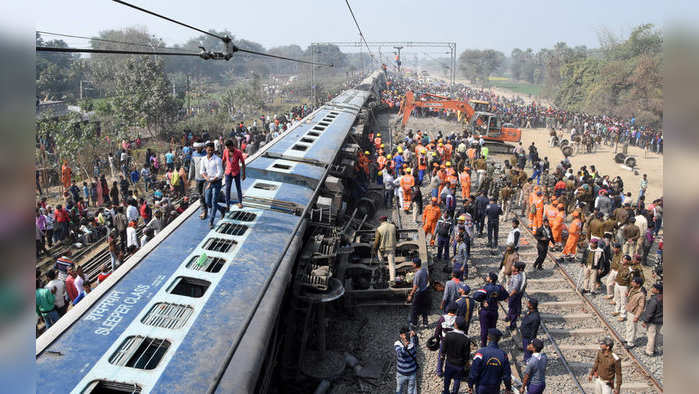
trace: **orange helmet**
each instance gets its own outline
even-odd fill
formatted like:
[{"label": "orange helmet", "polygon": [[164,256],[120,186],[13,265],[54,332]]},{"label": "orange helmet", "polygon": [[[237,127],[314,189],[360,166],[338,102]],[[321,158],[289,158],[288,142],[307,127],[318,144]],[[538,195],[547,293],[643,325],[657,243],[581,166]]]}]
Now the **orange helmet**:
[{"label": "orange helmet", "polygon": [[437,197],[432,197],[431,200],[433,202],[437,202],[438,201]]},{"label": "orange helmet", "polygon": [[572,214],[572,216],[576,218],[580,216],[580,212],[576,210],[576,212],[575,210]]}]

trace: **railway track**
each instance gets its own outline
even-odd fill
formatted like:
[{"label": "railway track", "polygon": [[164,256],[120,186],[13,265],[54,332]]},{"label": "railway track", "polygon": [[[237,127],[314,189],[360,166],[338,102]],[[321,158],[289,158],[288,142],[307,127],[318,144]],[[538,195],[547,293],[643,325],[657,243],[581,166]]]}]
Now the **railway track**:
[{"label": "railway track", "polygon": [[[83,271],[90,283],[95,283],[100,272],[100,268],[105,264],[111,262],[106,236],[105,236],[80,250],[72,256],[73,261],[78,265],[83,267]],[[37,263],[36,268],[43,274],[52,268],[57,258],[63,255],[66,251],[70,249],[72,245],[65,245],[52,248],[51,257]],[[137,238],[140,242],[145,227],[144,223],[137,228]],[[172,202],[175,207],[182,201],[181,197]],[[126,253],[122,265],[131,255]],[[97,251],[89,259],[85,260],[93,251]]]},{"label": "railway track", "polygon": [[[520,218],[523,237],[529,244],[520,248],[520,258],[527,263],[527,273],[528,283],[523,302],[529,297],[538,298],[542,323],[540,332],[546,337],[545,347],[548,347],[549,367],[560,368],[566,371],[569,377],[580,392],[594,393],[594,383],[588,382],[588,376],[599,348],[598,341],[605,336],[610,336],[615,342],[613,351],[622,358],[622,392],[663,393],[662,371],[659,376],[654,376],[653,369],[645,364],[637,354],[642,347],[638,346],[632,350],[626,349],[622,344],[623,339],[617,328],[589,297],[576,290],[576,280],[578,273],[572,269],[581,270],[579,263],[562,264],[549,252],[542,271],[531,271],[531,267],[536,255],[536,242],[531,232],[526,225],[526,219]],[[521,344],[521,337],[517,329],[515,343]],[[501,242],[506,239],[507,231],[499,236]],[[550,385],[547,377],[547,387],[555,391],[555,386]],[[601,294],[593,297],[603,299]]]}]

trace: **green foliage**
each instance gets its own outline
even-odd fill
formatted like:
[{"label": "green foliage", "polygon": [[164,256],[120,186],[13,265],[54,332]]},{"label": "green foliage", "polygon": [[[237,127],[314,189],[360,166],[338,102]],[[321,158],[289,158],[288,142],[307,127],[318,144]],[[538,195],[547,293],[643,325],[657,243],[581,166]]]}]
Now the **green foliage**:
[{"label": "green foliage", "polygon": [[161,58],[150,56],[142,57],[129,57],[124,66],[117,69],[114,78],[114,89],[115,97],[113,103],[116,115],[128,126],[146,127],[150,130],[161,131],[173,121],[178,109],[177,104],[172,95],[172,87],[163,70],[163,62]]},{"label": "green foliage", "polygon": [[488,82],[488,77],[494,72],[501,67],[505,59],[504,53],[490,49],[483,50],[467,49],[460,54],[458,61],[458,66],[464,76],[471,81],[478,84],[486,85]]},{"label": "green foliage", "polygon": [[[58,100],[69,99],[73,99],[79,96],[79,82],[86,70],[86,64],[77,54],[37,52],[36,61],[36,89],[37,95],[43,99]],[[44,41],[42,37],[37,32],[36,39],[36,46],[59,47],[64,49],[68,45],[62,40],[58,40]]]},{"label": "green foliage", "polygon": [[40,157],[38,161],[41,165],[46,166],[56,165],[65,160],[72,164],[76,164],[83,170],[85,175],[89,176],[87,170],[91,161],[95,156],[100,148],[98,133],[98,125],[92,122],[87,122],[82,120],[80,115],[76,113],[72,113],[61,117],[47,117],[37,121],[36,129],[39,136],[44,136],[48,135],[52,136],[55,142],[57,155],[52,158],[44,157]]}]

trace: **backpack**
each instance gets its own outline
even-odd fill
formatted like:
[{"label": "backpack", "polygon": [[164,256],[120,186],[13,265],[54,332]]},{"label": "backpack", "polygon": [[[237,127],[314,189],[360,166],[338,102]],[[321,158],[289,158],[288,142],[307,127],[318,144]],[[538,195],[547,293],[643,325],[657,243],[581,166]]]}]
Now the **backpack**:
[{"label": "backpack", "polygon": [[437,234],[443,237],[447,237],[449,236],[451,224],[447,221],[440,221],[438,225],[437,232]]}]

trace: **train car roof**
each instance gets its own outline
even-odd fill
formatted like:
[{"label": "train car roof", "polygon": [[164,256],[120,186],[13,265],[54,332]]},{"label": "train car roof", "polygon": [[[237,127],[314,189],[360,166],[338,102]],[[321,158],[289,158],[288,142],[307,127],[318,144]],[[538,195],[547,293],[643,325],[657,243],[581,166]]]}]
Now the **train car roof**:
[{"label": "train car roof", "polygon": [[[283,247],[292,236],[300,217],[267,210],[246,208],[242,211],[256,216],[252,221],[233,220],[234,214],[219,222],[215,230],[210,231],[207,222],[192,214],[137,266],[114,286],[103,300],[95,305],[37,357],[38,385],[42,392],[65,392],[74,388],[79,393],[92,382],[101,380],[139,385],[143,391],[161,392],[204,391],[208,388],[216,371],[210,366],[223,364],[226,351],[235,335],[278,257],[283,254]],[[129,353],[142,349],[123,349],[124,343],[139,337],[168,343],[160,344],[167,349],[149,352],[147,347],[143,357],[157,357],[162,350],[162,359],[153,365],[146,362],[141,369],[129,366]],[[200,297],[189,297],[171,292],[182,292],[184,280],[192,280],[193,286],[208,286]],[[225,253],[215,251],[214,243],[223,240],[233,248]],[[213,258],[224,259],[218,272],[205,272],[214,263]],[[238,234],[243,226],[249,227],[240,235],[230,235],[218,231],[232,231]],[[82,373],[66,373],[65,365],[70,365]],[[168,308],[180,317],[165,317]],[[206,363],[192,356],[206,354]],[[204,254],[208,257],[202,266],[198,258]],[[161,324],[174,324],[174,328],[162,328]],[[187,381],[187,389],[177,385]],[[118,365],[125,358],[126,365]]]}]

